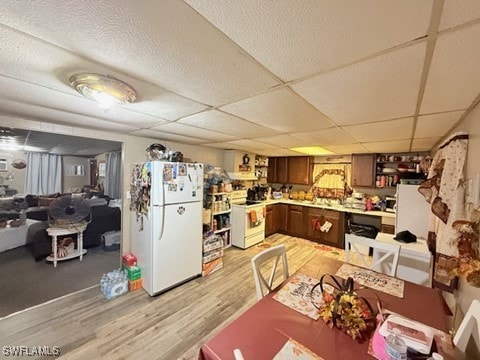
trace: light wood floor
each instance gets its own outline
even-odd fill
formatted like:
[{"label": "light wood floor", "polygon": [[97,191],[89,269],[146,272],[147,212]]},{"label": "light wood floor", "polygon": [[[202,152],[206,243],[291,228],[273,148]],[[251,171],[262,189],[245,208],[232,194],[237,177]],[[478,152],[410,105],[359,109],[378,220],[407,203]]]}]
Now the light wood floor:
[{"label": "light wood floor", "polygon": [[[250,259],[254,255],[255,251],[230,248],[224,251],[224,268],[204,278],[198,278],[157,297],[150,297],[142,290],[126,294],[112,300],[104,300],[98,286],[39,306],[0,320],[0,346],[8,345],[27,346],[58,346],[63,359],[196,359],[201,345],[249,307],[256,302],[256,298]],[[267,238],[268,242],[282,242],[287,239],[287,254],[291,274],[307,261],[317,251],[311,246],[304,246],[308,241],[277,234]]]}]

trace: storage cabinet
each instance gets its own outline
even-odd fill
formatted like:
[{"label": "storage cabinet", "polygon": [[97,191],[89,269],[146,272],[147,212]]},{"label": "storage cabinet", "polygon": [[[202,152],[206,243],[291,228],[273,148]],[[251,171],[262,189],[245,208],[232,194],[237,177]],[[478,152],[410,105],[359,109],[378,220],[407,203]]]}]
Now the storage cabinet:
[{"label": "storage cabinet", "polygon": [[376,154],[352,154],[352,161],[351,170],[352,168],[351,182],[352,186],[365,187],[375,187],[375,166]]},{"label": "storage cabinet", "polygon": [[340,248],[344,248],[344,214],[341,212],[331,210],[314,208],[308,208],[308,213],[307,220],[308,218],[307,231],[307,238],[317,242],[326,244]]},{"label": "storage cabinet", "polygon": [[265,233],[265,237],[267,237],[278,232],[286,234],[289,234],[288,223],[288,217],[289,205],[283,204],[273,204],[266,207]]},{"label": "storage cabinet", "polygon": [[266,206],[265,227],[265,237],[267,237],[277,232],[275,217],[275,211],[276,205],[269,205],[267,206]]},{"label": "storage cabinet", "polygon": [[303,237],[307,235],[306,232],[304,212],[304,207],[296,205],[289,205],[288,222],[288,234],[294,236]]},{"label": "storage cabinet", "polygon": [[268,163],[267,180],[269,183],[290,184],[295,184],[310,185],[312,182],[311,176],[313,167],[313,157],[309,156],[300,156],[296,157],[275,157],[269,158]]},{"label": "storage cabinet", "polygon": [[296,184],[311,185],[312,181],[311,175],[313,168],[313,157],[309,156],[300,156],[296,157],[288,157],[288,184]]},{"label": "storage cabinet", "polygon": [[274,208],[274,215],[275,213],[274,220],[275,218],[277,232],[286,233],[287,233],[288,229],[288,215],[289,205],[285,204],[276,204]]}]

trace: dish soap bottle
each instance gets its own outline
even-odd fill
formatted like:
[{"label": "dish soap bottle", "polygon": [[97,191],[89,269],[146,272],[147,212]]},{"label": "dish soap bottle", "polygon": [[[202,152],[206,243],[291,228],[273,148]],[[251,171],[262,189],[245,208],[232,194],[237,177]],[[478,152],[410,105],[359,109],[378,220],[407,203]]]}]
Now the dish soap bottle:
[{"label": "dish soap bottle", "polygon": [[400,336],[401,333],[399,329],[393,329],[393,334],[389,334],[386,339],[387,345],[386,351],[388,359],[395,360],[407,360],[407,347],[405,343]]}]

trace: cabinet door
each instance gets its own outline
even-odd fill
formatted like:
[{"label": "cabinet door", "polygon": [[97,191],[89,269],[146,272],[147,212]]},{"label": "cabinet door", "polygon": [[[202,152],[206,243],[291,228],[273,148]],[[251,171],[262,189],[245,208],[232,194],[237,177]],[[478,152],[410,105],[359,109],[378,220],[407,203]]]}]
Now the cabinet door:
[{"label": "cabinet door", "polygon": [[311,177],[313,162],[313,158],[309,156],[300,156],[296,157],[288,157],[288,183],[295,184],[301,184],[310,185],[312,181]]},{"label": "cabinet door", "polygon": [[352,177],[351,182],[352,186],[371,187],[375,187],[375,178],[374,174],[375,166],[375,154],[352,154]]},{"label": "cabinet door", "polygon": [[293,236],[297,236],[302,237],[306,235],[306,231],[304,221],[303,210],[303,206],[290,205],[288,217],[288,233]]},{"label": "cabinet door", "polygon": [[270,206],[266,206],[265,227],[265,237],[267,237],[275,233],[276,232],[275,225],[275,216],[274,207],[277,205],[268,205]]},{"label": "cabinet door", "polygon": [[276,159],[278,158],[273,157],[269,157],[268,160],[267,178],[267,182],[270,183],[276,183]]},{"label": "cabinet door", "polygon": [[[344,248],[344,214],[340,212],[331,210],[311,208],[308,211],[307,235],[309,239],[317,242],[326,244],[340,248]],[[321,228],[327,221],[332,225],[328,231],[322,231]]]},{"label": "cabinet door", "polygon": [[274,182],[282,184],[287,184],[288,182],[288,158],[286,157],[277,157],[276,160],[276,164],[275,168],[276,172],[275,176],[275,180]]},{"label": "cabinet door", "polygon": [[338,247],[343,248],[343,233],[341,217],[344,214],[339,212],[326,210],[325,213],[325,221],[332,224],[328,232],[323,232],[323,241],[328,244],[334,246]]},{"label": "cabinet door", "polygon": [[275,213],[276,231],[279,231],[283,233],[287,233],[288,229],[288,217],[289,205],[285,204],[278,204],[276,205],[275,206]]}]

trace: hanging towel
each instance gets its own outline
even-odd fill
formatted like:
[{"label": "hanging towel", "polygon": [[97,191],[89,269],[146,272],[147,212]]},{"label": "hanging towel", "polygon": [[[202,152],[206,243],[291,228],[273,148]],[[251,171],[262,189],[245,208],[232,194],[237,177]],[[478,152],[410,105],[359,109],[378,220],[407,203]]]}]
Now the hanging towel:
[{"label": "hanging towel", "polygon": [[253,210],[252,209],[249,213],[251,222],[254,223],[256,223],[258,221],[257,216],[257,211]]}]

